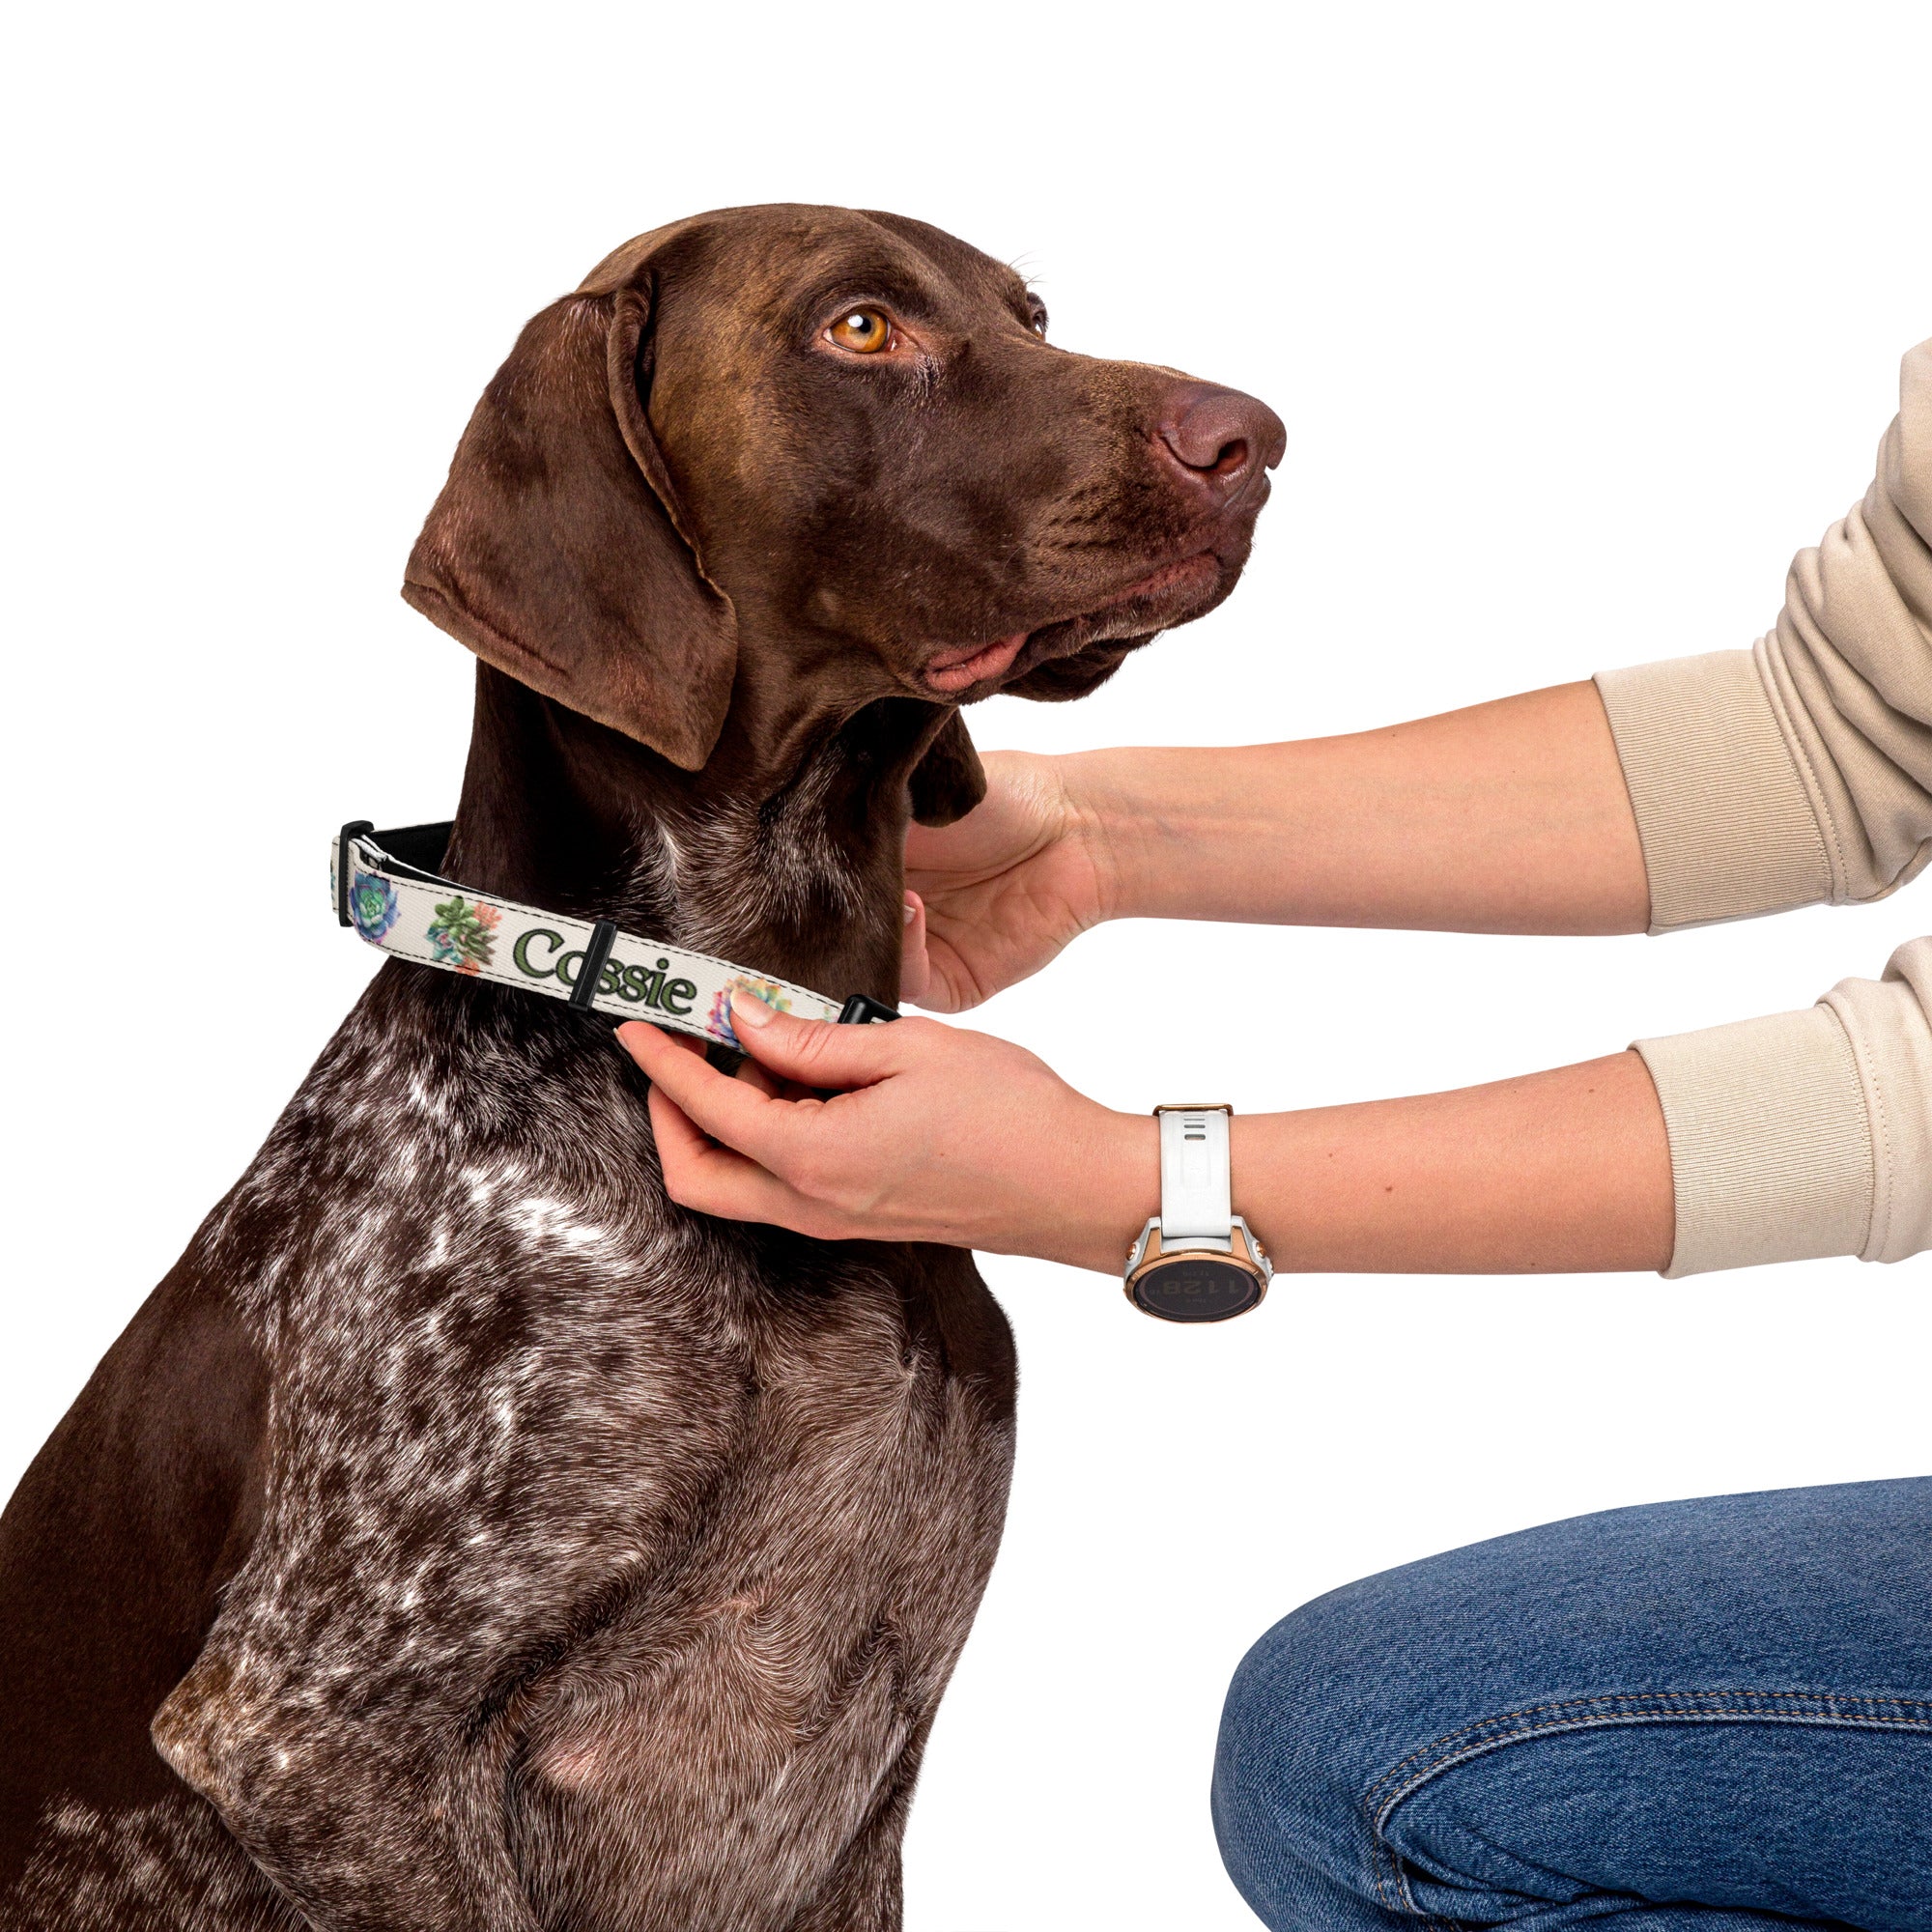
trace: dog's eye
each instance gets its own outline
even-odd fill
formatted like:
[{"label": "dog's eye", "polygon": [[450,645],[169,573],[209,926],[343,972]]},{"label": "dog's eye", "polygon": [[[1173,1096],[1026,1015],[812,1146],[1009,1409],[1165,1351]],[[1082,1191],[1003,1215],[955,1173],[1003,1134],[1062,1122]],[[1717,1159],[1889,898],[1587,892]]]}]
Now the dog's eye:
[{"label": "dog's eye", "polygon": [[1031,326],[1036,333],[1044,338],[1048,327],[1048,313],[1045,305],[1036,297],[1029,297],[1029,305]]},{"label": "dog's eye", "polygon": [[831,340],[841,347],[862,355],[876,354],[890,347],[894,339],[891,322],[880,310],[867,307],[850,310],[830,326],[826,332]]}]

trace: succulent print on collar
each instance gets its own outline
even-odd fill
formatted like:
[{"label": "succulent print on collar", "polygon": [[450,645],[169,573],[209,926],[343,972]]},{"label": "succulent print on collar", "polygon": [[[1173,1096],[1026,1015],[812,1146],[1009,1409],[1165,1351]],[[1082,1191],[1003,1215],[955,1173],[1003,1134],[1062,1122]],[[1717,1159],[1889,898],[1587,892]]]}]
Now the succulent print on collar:
[{"label": "succulent print on collar", "polygon": [[479,901],[467,902],[460,895],[435,906],[436,920],[427,927],[426,936],[432,946],[436,962],[469,974],[476,974],[483,965],[491,963],[495,929],[502,919],[499,909]]},{"label": "succulent print on collar", "polygon": [[376,943],[385,936],[399,917],[400,907],[394,888],[386,878],[355,869],[348,898],[348,908],[358,935],[367,942]]},{"label": "succulent print on collar", "polygon": [[790,1011],[791,1001],[777,982],[739,973],[714,996],[709,1021],[712,1031],[732,1047],[738,1047],[740,1043],[730,1021],[730,1001],[734,992],[744,991],[781,1011]]}]

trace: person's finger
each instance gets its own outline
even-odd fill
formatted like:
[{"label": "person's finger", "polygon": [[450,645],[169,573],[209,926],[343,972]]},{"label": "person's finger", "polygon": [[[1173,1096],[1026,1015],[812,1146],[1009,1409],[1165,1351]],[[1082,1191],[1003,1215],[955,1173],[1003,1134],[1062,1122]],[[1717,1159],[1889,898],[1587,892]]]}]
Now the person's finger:
[{"label": "person's finger", "polygon": [[766,1067],[787,1079],[819,1090],[842,1090],[873,1084],[895,1069],[902,1056],[905,1027],[918,1023],[845,1025],[801,1019],[742,992],[732,996],[732,1027],[745,1050]]},{"label": "person's finger", "polygon": [[753,1160],[710,1139],[655,1082],[648,1100],[666,1188],[676,1205],[721,1218],[782,1225],[807,1234],[834,1234],[825,1209],[807,1200]]},{"label": "person's finger", "polygon": [[926,921],[923,901],[918,893],[908,890],[904,894],[904,923],[900,980],[900,1002],[923,1003],[930,983],[931,972],[926,946]]},{"label": "person's finger", "polygon": [[700,1053],[682,1052],[665,1031],[642,1021],[629,1021],[617,1029],[617,1038],[648,1077],[707,1135],[751,1155],[767,1167],[775,1164],[785,1142],[788,1121],[800,1104],[770,1098],[750,1083],[737,1081],[712,1067]]},{"label": "person's finger", "polygon": [[[769,1097],[796,1098],[810,1096],[810,1091],[782,1081],[748,1057],[741,1056],[731,1077],[748,1082]],[[699,1037],[680,1032],[672,1034],[666,1029],[666,1037],[671,1044],[693,1055],[705,1055],[708,1043]]]},{"label": "person's finger", "polygon": [[926,935],[926,953],[929,975],[927,983],[917,1003],[930,1012],[956,1013],[980,1004],[985,997],[957,950],[943,935],[934,932],[928,923]]},{"label": "person's finger", "polygon": [[716,1145],[669,1096],[661,1086],[653,1083],[649,1091],[648,1104],[661,1164],[668,1179],[674,1170],[681,1171],[702,1158]]},{"label": "person's finger", "polygon": [[733,1078],[750,1085],[770,1098],[796,1098],[808,1096],[808,1091],[784,1080],[778,1074],[762,1066],[749,1056],[742,1057],[732,1074]]}]

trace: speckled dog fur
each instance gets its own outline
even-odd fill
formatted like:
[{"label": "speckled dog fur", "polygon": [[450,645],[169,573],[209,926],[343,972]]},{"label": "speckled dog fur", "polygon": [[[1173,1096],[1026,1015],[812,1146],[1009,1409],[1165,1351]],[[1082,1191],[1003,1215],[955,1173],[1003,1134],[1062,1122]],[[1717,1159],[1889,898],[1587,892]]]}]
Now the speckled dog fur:
[{"label": "speckled dog fur", "polygon": [[[14,1932],[880,1932],[899,1924],[899,1842],[923,1746],[994,1560],[1012,1459],[1014,1366],[1009,1327],[963,1252],[820,1242],[688,1214],[664,1195],[640,1079],[597,1017],[472,980],[385,963],[248,1169],[102,1364],[16,1492],[0,1529],[0,1919]],[[1237,576],[1265,482],[1197,490],[1150,440],[1203,384],[1047,349],[1034,301],[1009,271],[921,224],[833,210],[769,209],[715,214],[639,239],[532,325],[482,402],[412,563],[408,595],[480,653],[476,729],[447,869],[471,888],[716,951],[831,991],[895,995],[904,825],[967,810],[983,788],[957,713],[922,677],[936,651],[1026,629],[1005,688],[1076,696],[1154,632],[1218,602]],[[813,318],[858,299],[897,303],[921,348],[905,369],[850,369],[823,350]]]}]

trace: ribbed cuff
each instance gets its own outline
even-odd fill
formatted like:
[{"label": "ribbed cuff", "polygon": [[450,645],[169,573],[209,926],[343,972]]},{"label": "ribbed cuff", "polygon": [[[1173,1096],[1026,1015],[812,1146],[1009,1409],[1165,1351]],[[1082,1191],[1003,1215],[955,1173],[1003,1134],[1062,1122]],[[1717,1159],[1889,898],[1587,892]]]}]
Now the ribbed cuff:
[{"label": "ribbed cuff", "polygon": [[1823,1001],[1842,1024],[1858,1065],[1870,1129],[1874,1172],[1872,1222],[1861,1258],[1889,1264],[1932,1249],[1932,937],[1911,942],[1894,953],[1883,980],[1846,980]]},{"label": "ribbed cuff", "polygon": [[1676,1197],[1674,1248],[1667,1278],[1776,1262],[1861,1253],[1871,1222],[1874,1187],[1872,1138],[1860,1070],[1844,1029],[1831,1009],[1819,1007],[1635,1043],[1656,1084],[1667,1129]]},{"label": "ribbed cuff", "polygon": [[1598,673],[1595,681],[1605,706],[1638,828],[1650,886],[1653,933],[1781,911],[1828,897],[1832,879],[1818,823],[1749,652],[1741,649]]}]

